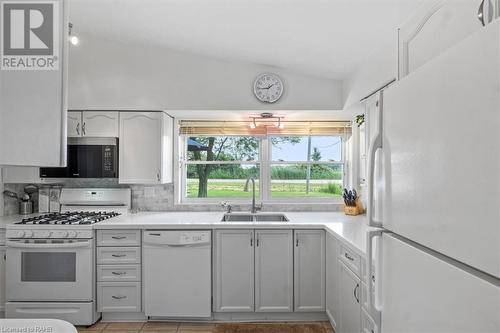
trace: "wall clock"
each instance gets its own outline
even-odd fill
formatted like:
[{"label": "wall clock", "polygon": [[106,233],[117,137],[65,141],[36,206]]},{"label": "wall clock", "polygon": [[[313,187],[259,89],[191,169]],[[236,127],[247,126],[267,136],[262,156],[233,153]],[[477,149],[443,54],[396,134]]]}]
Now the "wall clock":
[{"label": "wall clock", "polygon": [[254,82],[254,93],[257,99],[263,102],[268,103],[274,103],[280,99],[283,93],[283,84],[281,79],[275,74],[267,73],[262,74],[258,75]]}]

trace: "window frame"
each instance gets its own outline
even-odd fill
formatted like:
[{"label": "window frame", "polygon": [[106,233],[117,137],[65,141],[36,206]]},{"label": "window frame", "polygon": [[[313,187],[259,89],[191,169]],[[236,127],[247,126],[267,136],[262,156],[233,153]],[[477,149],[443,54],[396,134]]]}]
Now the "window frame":
[{"label": "window frame", "polygon": [[341,161],[272,161],[272,143],[268,136],[255,136],[259,141],[259,148],[258,160],[252,161],[187,161],[187,139],[190,137],[182,135],[176,137],[177,144],[175,146],[178,151],[173,153],[178,156],[175,178],[174,191],[177,199],[175,204],[181,205],[198,204],[218,204],[224,201],[229,201],[234,204],[248,204],[249,198],[189,198],[186,196],[187,176],[187,165],[206,164],[234,164],[239,165],[243,164],[252,165],[258,165],[260,174],[259,177],[259,196],[255,199],[265,204],[301,203],[314,204],[337,204],[343,202],[341,197],[329,198],[309,198],[305,197],[275,198],[271,198],[271,165],[288,165],[292,164],[311,165],[325,164],[326,165],[342,165],[342,187],[345,187],[347,174],[346,151],[347,138],[342,135],[332,135],[340,138],[341,142]]}]

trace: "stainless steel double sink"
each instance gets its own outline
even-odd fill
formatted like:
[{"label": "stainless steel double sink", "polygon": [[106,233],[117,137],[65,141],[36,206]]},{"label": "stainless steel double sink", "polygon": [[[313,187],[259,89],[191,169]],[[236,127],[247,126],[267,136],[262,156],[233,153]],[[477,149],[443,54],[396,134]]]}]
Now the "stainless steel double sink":
[{"label": "stainless steel double sink", "polygon": [[224,214],[221,221],[224,222],[288,222],[289,220],[284,214],[270,213],[258,213],[254,214],[248,213],[228,213]]}]

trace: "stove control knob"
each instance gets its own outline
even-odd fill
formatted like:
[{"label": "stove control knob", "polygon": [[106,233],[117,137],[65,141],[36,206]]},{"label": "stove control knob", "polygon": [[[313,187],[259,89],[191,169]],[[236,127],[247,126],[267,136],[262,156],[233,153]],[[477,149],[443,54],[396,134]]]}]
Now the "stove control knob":
[{"label": "stove control knob", "polygon": [[70,238],[75,238],[77,236],[77,232],[75,231],[68,231],[68,233],[67,237]]},{"label": "stove control knob", "polygon": [[24,232],[24,238],[32,238],[34,235],[33,231],[29,230],[28,230]]},{"label": "stove control knob", "polygon": [[20,230],[16,232],[14,237],[17,238],[23,238],[25,234],[25,231]]}]

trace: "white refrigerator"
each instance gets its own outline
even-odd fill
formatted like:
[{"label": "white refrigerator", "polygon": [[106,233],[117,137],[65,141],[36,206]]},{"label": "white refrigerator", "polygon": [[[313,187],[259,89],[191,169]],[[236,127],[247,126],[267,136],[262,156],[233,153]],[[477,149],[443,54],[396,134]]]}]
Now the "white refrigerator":
[{"label": "white refrigerator", "polygon": [[[367,243],[368,273],[375,276],[375,283],[369,283],[368,297],[371,314],[378,323],[377,328],[381,333],[426,332],[500,332],[500,19],[443,53],[390,87],[379,96],[379,109],[380,125],[369,151],[369,198],[382,198],[382,214],[374,214],[378,204],[369,199],[369,225],[381,227],[380,231],[370,231]],[[373,177],[380,172],[383,177]]]}]

